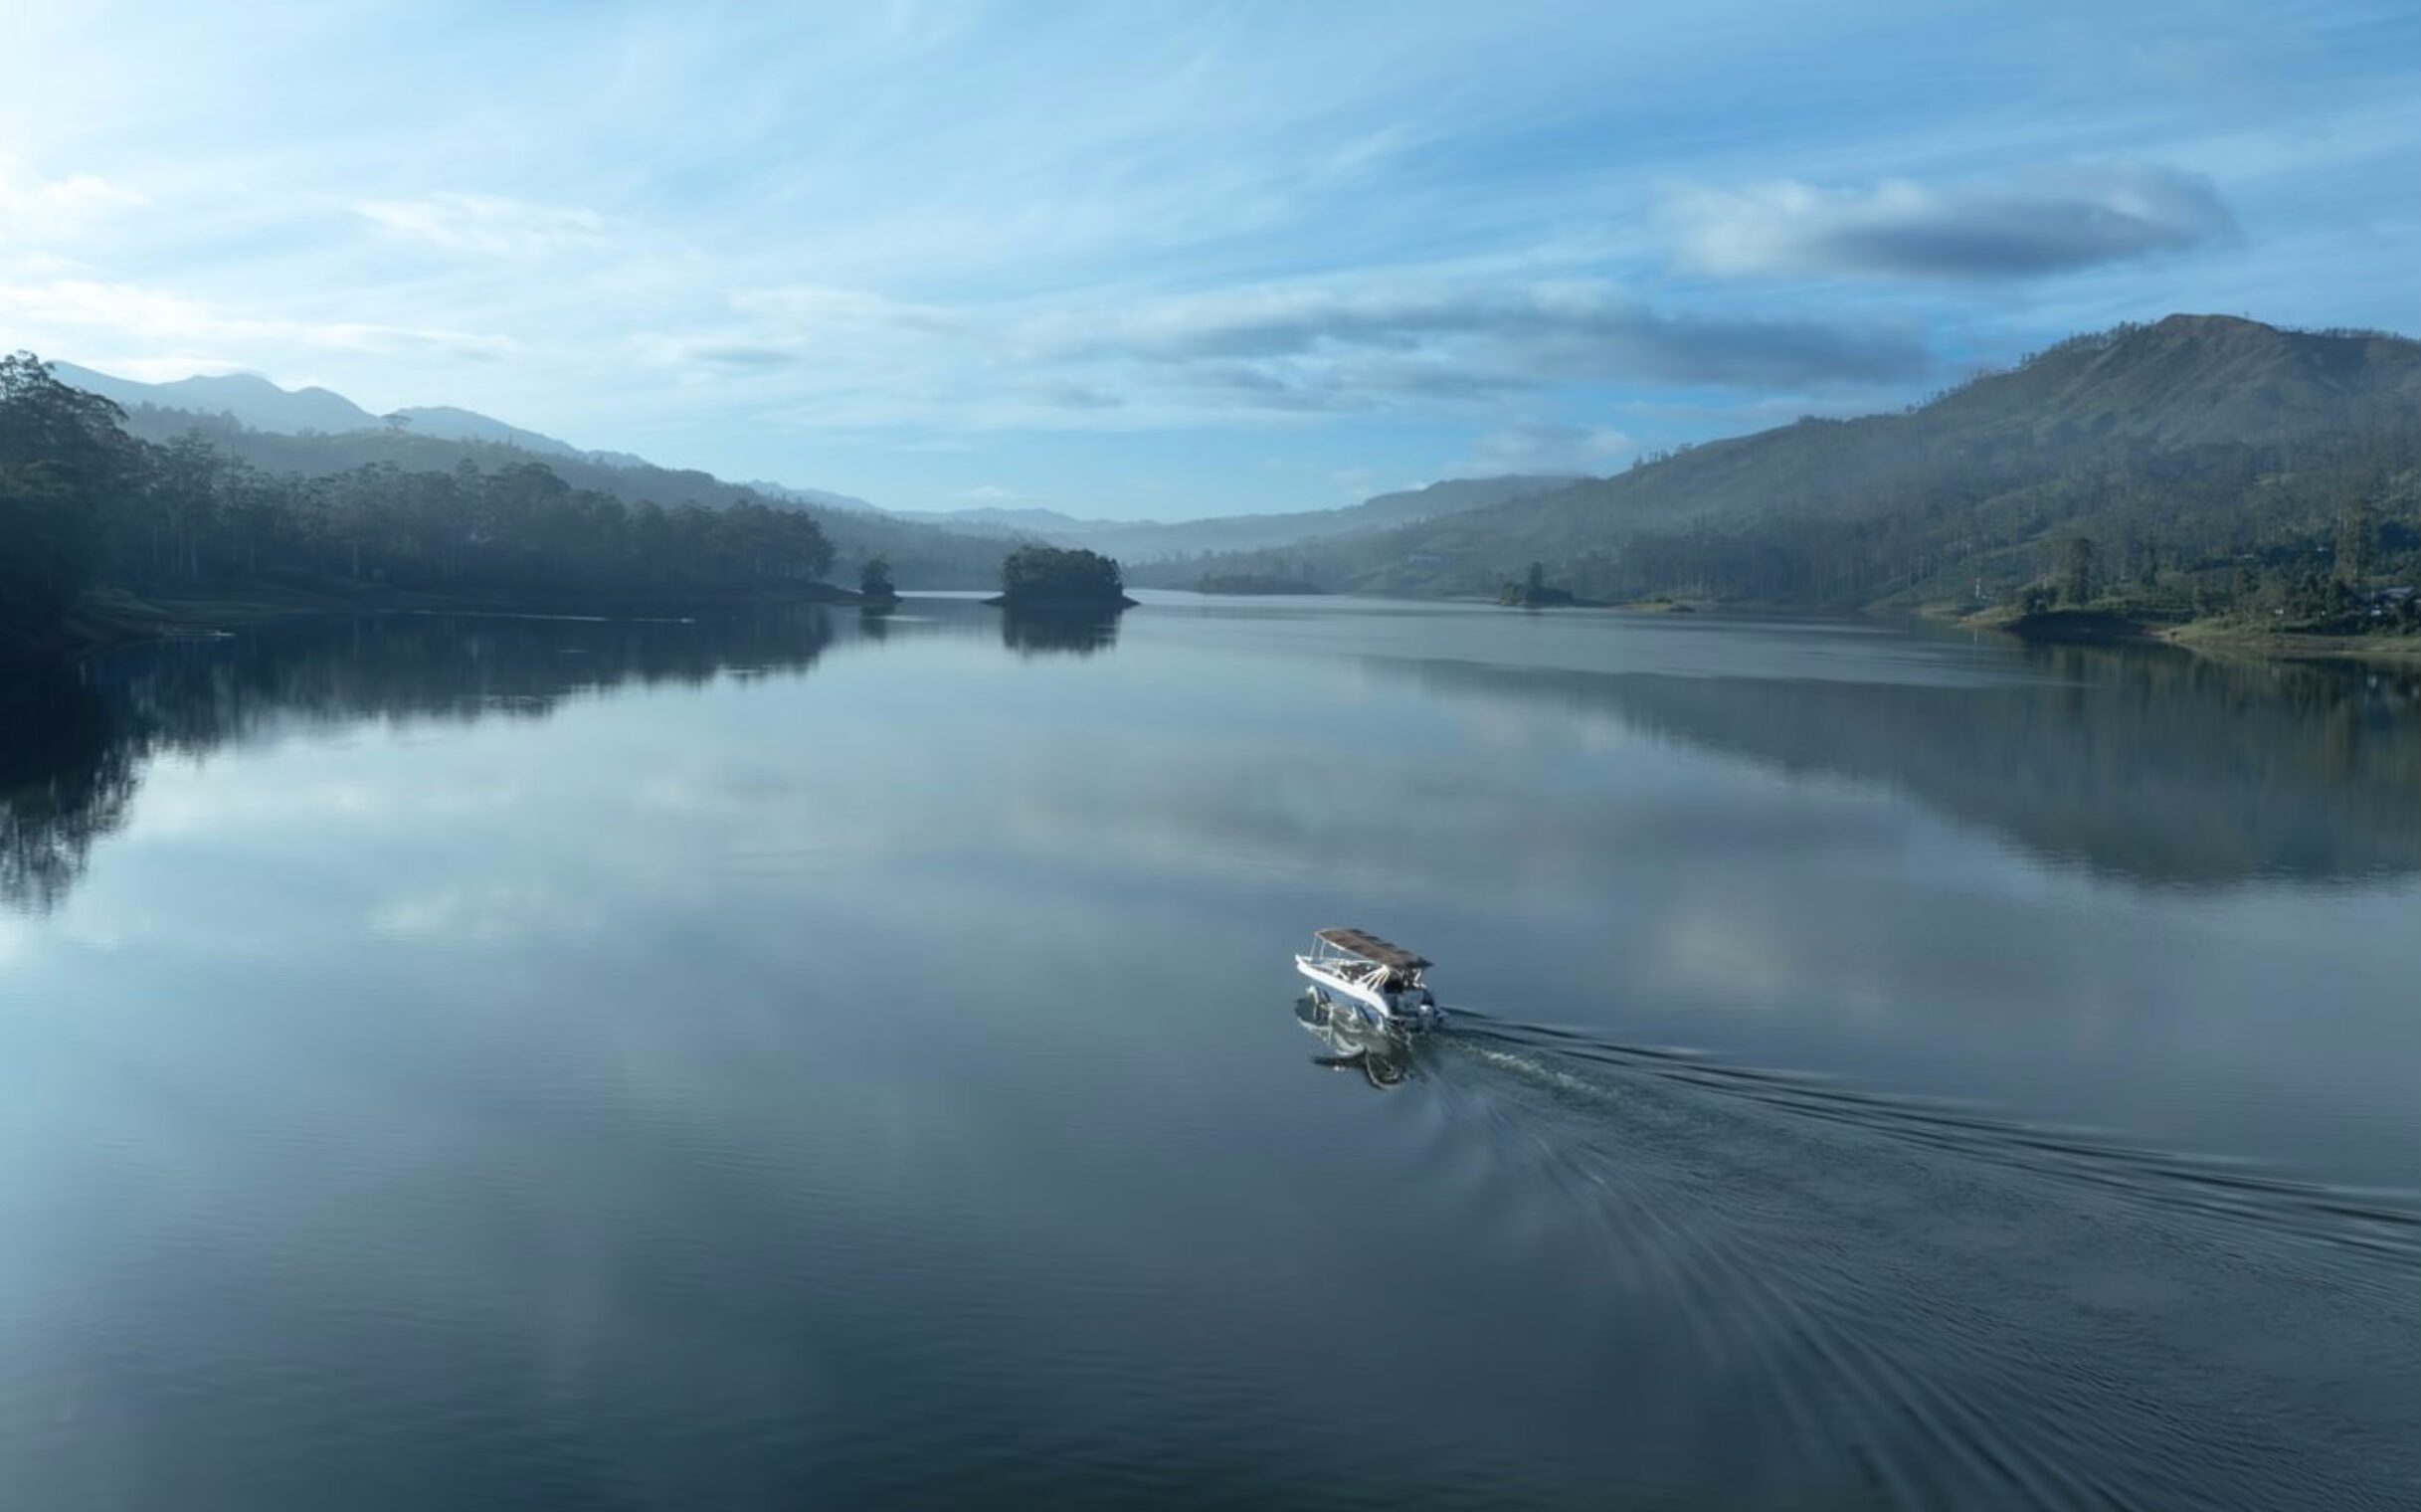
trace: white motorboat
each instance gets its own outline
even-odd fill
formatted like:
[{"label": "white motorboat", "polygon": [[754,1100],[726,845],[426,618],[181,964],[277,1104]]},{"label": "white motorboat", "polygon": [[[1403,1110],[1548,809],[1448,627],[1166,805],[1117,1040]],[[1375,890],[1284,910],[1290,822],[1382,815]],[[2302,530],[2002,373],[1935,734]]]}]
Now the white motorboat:
[{"label": "white motorboat", "polygon": [[1298,971],[1312,983],[1311,994],[1319,1003],[1348,1007],[1370,1025],[1395,1030],[1430,1029],[1444,1017],[1423,980],[1431,961],[1357,928],[1330,928],[1316,931],[1312,953],[1295,956]]}]

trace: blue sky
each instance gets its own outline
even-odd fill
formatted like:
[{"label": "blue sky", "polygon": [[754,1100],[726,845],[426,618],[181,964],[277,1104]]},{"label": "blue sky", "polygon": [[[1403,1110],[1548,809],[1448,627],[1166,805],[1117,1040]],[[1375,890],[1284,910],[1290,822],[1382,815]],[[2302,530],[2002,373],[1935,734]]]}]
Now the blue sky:
[{"label": "blue sky", "polygon": [[1444,476],[1519,470],[1611,472],[1638,453],[1793,419],[1892,407],[2078,330],[2183,310],[2421,330],[2421,5],[1692,3],[1020,4],[124,5],[17,0],[0,18],[0,343],[153,380],[235,368],[333,387],[370,407],[458,403],[585,445],[926,508],[1030,504],[1116,517],[1323,507]]}]

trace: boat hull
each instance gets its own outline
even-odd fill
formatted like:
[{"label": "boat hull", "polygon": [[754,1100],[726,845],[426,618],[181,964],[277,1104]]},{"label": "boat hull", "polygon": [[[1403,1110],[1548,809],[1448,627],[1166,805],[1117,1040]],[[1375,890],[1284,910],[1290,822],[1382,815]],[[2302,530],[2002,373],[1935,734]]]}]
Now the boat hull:
[{"label": "boat hull", "polygon": [[1299,974],[1311,982],[1313,994],[1326,1001],[1349,1008],[1367,1023],[1393,1029],[1426,1029],[1443,1017],[1426,989],[1416,986],[1390,993],[1331,970],[1322,961],[1300,955],[1295,958]]}]

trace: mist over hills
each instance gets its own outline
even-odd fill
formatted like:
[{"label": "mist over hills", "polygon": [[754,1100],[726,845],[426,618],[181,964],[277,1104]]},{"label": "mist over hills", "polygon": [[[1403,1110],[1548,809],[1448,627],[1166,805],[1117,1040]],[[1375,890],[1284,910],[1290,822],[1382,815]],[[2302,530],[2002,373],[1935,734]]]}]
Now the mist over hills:
[{"label": "mist over hills", "polygon": [[895,516],[1003,537],[1031,538],[1098,551],[1135,568],[1210,552],[1233,552],[1333,539],[1458,513],[1566,487],[1577,479],[1569,474],[1512,475],[1449,480],[1374,496],[1358,504],[1325,510],[1227,515],[1173,522],[1077,518],[1051,509],[988,507],[939,512],[891,511]]},{"label": "mist over hills", "polygon": [[1535,559],[1586,596],[1684,592],[1726,599],[1848,605],[1985,587],[1987,594],[2042,574],[2053,551],[2076,532],[2097,534],[2114,558],[2123,542],[2208,567],[2330,529],[2348,498],[2371,499],[2392,529],[2420,509],[2413,472],[2421,446],[2421,342],[2377,332],[2287,330],[2238,317],[2181,315],[2075,338],[1898,414],[1799,423],[1644,460],[1625,472],[1287,555],[1230,553],[1212,571],[1287,571],[1333,589],[1425,594],[1487,593]]},{"label": "mist over hills", "polygon": [[145,385],[59,363],[60,377],[126,405],[130,433],[155,442],[196,430],[233,456],[266,472],[325,476],[373,465],[420,472],[543,464],[570,484],[638,504],[765,502],[814,514],[835,545],[840,571],[880,553],[906,588],[989,587],[1007,546],[1028,540],[1088,548],[1119,559],[1139,585],[1188,587],[1206,578],[1264,579],[1336,590],[1423,595],[1487,594],[1537,560],[1583,598],[1675,593],[1732,601],[1845,606],[2004,593],[2041,576],[2072,537],[2097,536],[2112,570],[2211,572],[2249,561],[2291,566],[2356,497],[2379,512],[2390,542],[2421,534],[2421,342],[2372,331],[2291,331],[2240,317],[2180,315],[2072,339],[1896,414],[1798,423],[1651,457],[1610,477],[1520,475],[1448,480],[1336,509],[1163,522],[1085,518],[1038,507],[890,512],[847,494],[658,467],[625,453],[595,453],[454,406],[419,407],[394,424],[325,389],[288,390],[245,374]]},{"label": "mist over hills", "polygon": [[[112,400],[131,412],[146,408],[202,417],[229,417],[248,430],[297,436],[394,430],[435,440],[484,443],[535,454],[546,460],[573,459],[615,468],[674,472],[687,478],[711,475],[689,470],[664,470],[636,453],[578,448],[559,439],[454,405],[408,406],[382,416],[372,413],[339,393],[311,386],[288,390],[257,374],[202,375],[157,384],[127,379],[58,360],[51,366],[62,381]],[[862,509],[875,507],[864,499],[828,490],[753,480],[732,484],[716,480],[714,487],[743,487],[769,500]]]},{"label": "mist over hills", "polygon": [[156,384],[126,379],[65,361],[50,364],[60,380],[82,390],[103,396],[130,410],[143,405],[207,415],[229,415],[250,428],[293,434],[311,431],[334,433],[379,427],[380,419],[343,396],[316,386],[287,390],[255,374],[199,375]]},{"label": "mist over hills", "polygon": [[551,457],[573,457],[612,462],[628,454],[587,453],[562,441],[457,406],[414,406],[392,412],[393,419],[372,413],[343,395],[313,385],[289,390],[256,374],[200,375],[158,384],[121,378],[68,362],[52,364],[61,380],[110,399],[130,410],[143,406],[214,416],[230,416],[249,429],[291,435],[379,430],[397,424],[413,433],[442,439],[489,442]]},{"label": "mist over hills", "polygon": [[846,572],[868,556],[886,555],[903,586],[978,588],[996,582],[1001,549],[997,540],[884,515],[863,500],[826,490],[729,481],[699,470],[663,468],[628,453],[588,450],[453,405],[416,407],[395,412],[408,422],[397,426],[327,389],[286,390],[255,374],[204,376],[156,384],[118,378],[66,362],[54,362],[60,381],[110,399],[125,409],[128,434],[155,443],[196,431],[225,453],[266,472],[325,476],[383,465],[405,472],[451,472],[466,464],[486,472],[538,462],[576,488],[595,490],[632,503],[726,505],[744,499],[798,509],[817,517]]},{"label": "mist over hills", "polygon": [[1131,564],[1343,536],[1444,515],[1566,485],[1571,476],[1550,475],[1455,479],[1328,510],[1227,516],[1177,522],[1086,519],[1047,509],[889,510],[850,494],[766,480],[729,481],[699,470],[665,469],[628,452],[590,451],[459,406],[416,406],[380,416],[325,388],[286,389],[252,373],[202,376],[148,384],[60,361],[52,366],[62,381],[111,399],[127,410],[129,433],[156,443],[197,430],[226,452],[267,472],[326,475],[374,465],[415,471],[450,471],[466,463],[486,471],[536,460],[572,484],[631,502],[724,504],[743,497],[802,509],[817,516],[843,564],[886,555],[903,587],[991,587],[1006,547],[1028,540],[1089,548]]}]

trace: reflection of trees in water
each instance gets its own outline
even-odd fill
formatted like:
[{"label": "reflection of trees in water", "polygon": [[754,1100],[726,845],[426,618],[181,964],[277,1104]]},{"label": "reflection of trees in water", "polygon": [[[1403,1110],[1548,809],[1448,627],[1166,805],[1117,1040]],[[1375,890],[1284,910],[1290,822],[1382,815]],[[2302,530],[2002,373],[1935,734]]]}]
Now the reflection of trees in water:
[{"label": "reflection of trees in water", "polygon": [[117,738],[107,707],[73,668],[0,669],[0,903],[45,910],[63,898],[80,874],[93,841],[123,823],[136,785],[136,762],[132,744]]},{"label": "reflection of trees in water", "polygon": [[102,691],[135,709],[146,737],[179,748],[207,748],[274,722],[363,718],[474,720],[492,715],[543,716],[567,698],[624,685],[701,684],[727,672],[800,672],[812,666],[834,639],[832,618],[819,608],[685,622],[397,615],[252,635],[214,643],[159,646],[107,662]]},{"label": "reflection of trees in water", "polygon": [[494,715],[541,718],[567,698],[635,682],[700,684],[722,675],[796,674],[811,668],[835,639],[831,616],[813,607],[690,623],[399,616],[271,631],[220,641],[159,644],[103,659],[85,667],[0,675],[0,902],[48,908],[75,883],[93,841],[124,820],[145,759],[162,749],[197,753],[281,724],[362,719],[470,721]]},{"label": "reflection of trees in water", "polygon": [[1118,630],[1118,611],[1071,610],[1058,612],[1006,608],[1001,611],[1002,645],[1024,657],[1062,654],[1088,656],[1114,647]]},{"label": "reflection of trees in water", "polygon": [[1411,671],[1439,691],[1532,701],[1541,698],[1613,714],[1634,727],[1781,768],[1886,783],[1955,818],[1987,827],[2035,852],[2154,885],[2220,885],[2267,875],[2314,881],[2421,870],[2421,673],[2350,665],[2220,662],[2164,649],[2034,647],[2028,661],[2043,680],[2018,684],[1939,685],[1599,673],[1421,662]]}]

